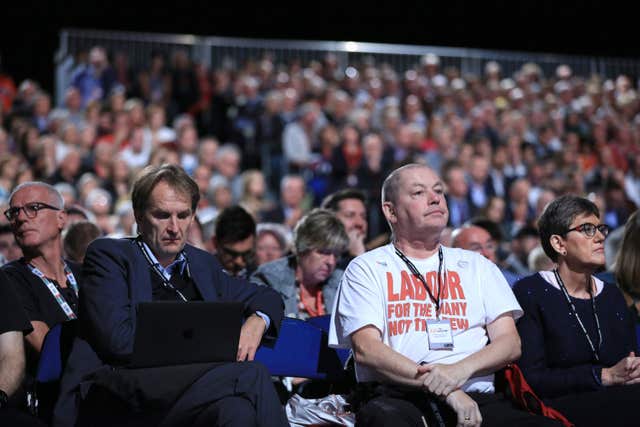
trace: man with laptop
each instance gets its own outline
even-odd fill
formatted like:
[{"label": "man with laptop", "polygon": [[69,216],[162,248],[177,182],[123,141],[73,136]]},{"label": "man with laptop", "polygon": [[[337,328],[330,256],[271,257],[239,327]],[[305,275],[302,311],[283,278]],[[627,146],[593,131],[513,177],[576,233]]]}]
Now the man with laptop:
[{"label": "man with laptop", "polygon": [[276,292],[227,275],[213,256],[186,243],[188,229],[194,218],[199,196],[197,184],[178,165],[147,166],[133,184],[132,199],[139,234],[137,238],[97,239],[88,247],[83,268],[87,276],[79,304],[79,331],[62,378],[61,395],[54,413],[54,425],[133,425],[192,426],[233,425],[284,426],[288,424],[268,371],[253,359],[262,338],[275,338],[283,316],[283,302]]}]

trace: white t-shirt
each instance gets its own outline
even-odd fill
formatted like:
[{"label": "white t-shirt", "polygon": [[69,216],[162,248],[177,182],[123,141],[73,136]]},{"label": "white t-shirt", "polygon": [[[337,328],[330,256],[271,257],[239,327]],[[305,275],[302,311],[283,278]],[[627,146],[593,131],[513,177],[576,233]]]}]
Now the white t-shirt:
[{"label": "white t-shirt", "polygon": [[[365,326],[373,324],[381,333],[383,342],[396,351],[417,362],[452,364],[484,348],[489,340],[485,326],[509,311],[516,320],[524,314],[511,289],[497,266],[479,254],[462,249],[443,247],[442,289],[440,293],[440,319],[449,319],[452,327],[454,350],[429,350],[426,328],[426,319],[436,319],[434,304],[421,281],[413,276],[405,263],[396,253],[393,245],[389,244],[365,253],[351,261],[343,276],[332,313],[328,345],[338,348],[351,348],[350,335]],[[438,295],[438,252],[426,259],[409,259],[425,277],[434,297]],[[462,388],[467,391],[494,392],[493,375],[471,378]],[[381,380],[375,370],[356,364],[356,375],[359,382]]]}]

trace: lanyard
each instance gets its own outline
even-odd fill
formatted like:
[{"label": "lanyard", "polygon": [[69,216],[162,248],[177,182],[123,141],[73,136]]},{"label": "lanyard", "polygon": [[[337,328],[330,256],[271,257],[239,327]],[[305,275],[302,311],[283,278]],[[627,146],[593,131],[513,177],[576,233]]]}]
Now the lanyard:
[{"label": "lanyard", "polygon": [[316,302],[316,307],[314,308],[307,305],[304,300],[304,296],[307,295],[311,296],[311,294],[304,286],[300,285],[300,291],[299,296],[302,306],[307,312],[311,316],[317,316],[325,314],[324,304],[322,290],[318,289],[315,294]]},{"label": "lanyard", "polygon": [[[596,361],[600,361],[599,352],[602,342],[602,334],[596,309],[594,296],[590,286],[588,287],[592,305],[593,313],[597,329],[599,340],[597,350],[594,345],[577,311],[559,274],[556,268],[554,272],[556,279],[564,295],[567,302],[579,324],[592,350]],[[589,283],[590,285],[590,278]]]},{"label": "lanyard", "polygon": [[423,276],[414,265],[398,248],[394,246],[396,254],[403,260],[413,275],[419,279],[423,285],[432,301],[434,302],[436,309],[436,317],[439,321],[440,296],[442,287],[441,275],[442,273],[443,259],[443,255],[442,246],[439,247],[438,254],[439,263],[438,264],[438,276],[437,274],[438,289],[437,298],[433,295]]},{"label": "lanyard", "polygon": [[[30,263],[26,263],[33,274],[39,277],[41,280],[47,287],[54,298],[66,315],[69,320],[77,319],[77,317],[54,283],[48,278],[36,267]],[[63,259],[64,270],[67,280],[76,296],[77,297],[79,292],[77,282],[72,272],[64,260]]]},{"label": "lanyard", "polygon": [[[149,265],[151,266],[154,271],[160,278],[164,287],[169,289],[175,292],[179,296],[182,301],[187,302],[188,300],[180,290],[176,289],[174,285],[170,283],[165,274],[160,268],[158,262],[154,262],[151,258],[144,245],[140,237],[135,240]],[[187,271],[187,277],[191,277],[189,265],[186,256],[183,249],[181,253],[185,259]]]}]

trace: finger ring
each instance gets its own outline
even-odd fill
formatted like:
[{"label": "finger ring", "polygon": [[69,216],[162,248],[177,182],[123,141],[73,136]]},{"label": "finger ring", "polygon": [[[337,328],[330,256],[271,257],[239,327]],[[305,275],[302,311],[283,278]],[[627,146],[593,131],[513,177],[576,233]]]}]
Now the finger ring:
[{"label": "finger ring", "polygon": [[469,421],[470,419],[469,415],[468,417],[467,415],[464,419],[465,421]]}]

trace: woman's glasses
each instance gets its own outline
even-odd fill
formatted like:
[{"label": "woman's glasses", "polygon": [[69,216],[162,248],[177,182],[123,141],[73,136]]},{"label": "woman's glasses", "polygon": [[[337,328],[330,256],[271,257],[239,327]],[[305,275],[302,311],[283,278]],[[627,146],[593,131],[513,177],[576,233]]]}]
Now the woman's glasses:
[{"label": "woman's glasses", "polygon": [[609,234],[610,228],[607,224],[603,224],[595,225],[591,223],[585,223],[572,228],[565,231],[564,235],[572,231],[578,231],[582,233],[586,236],[590,238],[594,237],[596,233],[596,229],[598,231],[605,237]]}]

